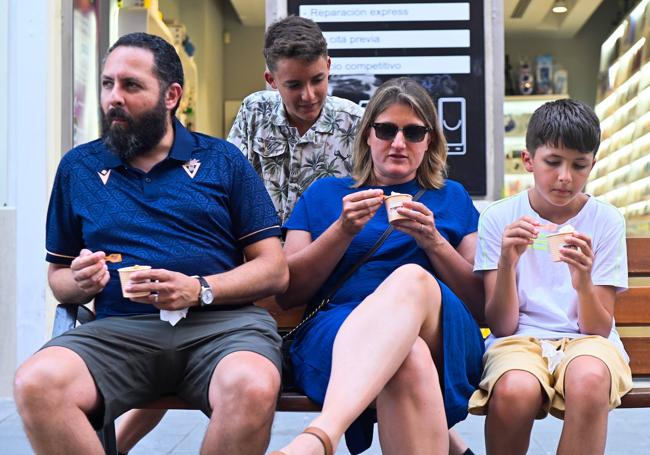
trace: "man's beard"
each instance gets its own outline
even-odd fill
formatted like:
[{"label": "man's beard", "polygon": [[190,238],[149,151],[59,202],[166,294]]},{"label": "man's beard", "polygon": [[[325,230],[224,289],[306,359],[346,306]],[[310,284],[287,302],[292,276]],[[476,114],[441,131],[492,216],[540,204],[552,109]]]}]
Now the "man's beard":
[{"label": "man's beard", "polygon": [[[166,132],[166,123],[168,114],[162,96],[157,105],[152,109],[136,117],[129,115],[120,107],[111,108],[107,113],[102,113],[102,137],[107,147],[124,161],[128,163],[131,159],[145,154],[152,150],[160,141]],[[121,124],[112,124],[113,120],[120,120],[127,123]]]}]

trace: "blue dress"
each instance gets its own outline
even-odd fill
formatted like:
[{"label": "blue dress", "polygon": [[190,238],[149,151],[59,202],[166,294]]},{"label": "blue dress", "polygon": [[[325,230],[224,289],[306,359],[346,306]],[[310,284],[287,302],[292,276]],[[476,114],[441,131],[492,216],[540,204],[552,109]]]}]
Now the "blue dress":
[{"label": "blue dress", "polygon": [[[296,383],[314,401],[322,404],[330,375],[333,343],[340,326],[354,308],[397,268],[403,264],[415,263],[426,269],[435,277],[435,271],[423,250],[419,248],[413,238],[399,231],[394,231],[374,255],[355,272],[338,291],[326,307],[297,331],[291,350],[291,355]],[[441,381],[448,427],[466,418],[468,400],[480,381],[484,348],[479,328],[464,304],[445,284],[438,280],[442,293],[442,330],[444,365],[437,365]],[[313,240],[321,235],[340,215],[342,208],[342,198],[349,193],[377,187],[352,188],[353,181],[350,177],[342,178],[324,178],[313,183],[299,200],[285,226],[289,230],[310,231]],[[455,248],[466,235],[477,231],[478,214],[468,194],[460,184],[448,179],[442,189],[426,191],[419,200],[433,211],[437,229]],[[308,311],[320,302],[341,275],[370,249],[388,226],[386,210],[381,208],[354,239],[338,265],[311,302]],[[351,454],[361,453],[371,445],[375,411],[368,409],[346,430],[346,442]],[[414,180],[403,184],[381,187],[388,196],[392,191],[414,195],[420,188]]]}]

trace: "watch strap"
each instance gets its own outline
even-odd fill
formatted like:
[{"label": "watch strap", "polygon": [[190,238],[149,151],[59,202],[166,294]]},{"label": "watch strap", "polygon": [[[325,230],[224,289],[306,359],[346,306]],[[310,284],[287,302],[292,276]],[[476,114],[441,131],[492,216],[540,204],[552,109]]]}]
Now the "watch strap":
[{"label": "watch strap", "polygon": [[196,277],[199,281],[202,289],[209,288],[210,288],[210,286],[206,279],[204,277],[200,276],[196,276]]},{"label": "watch strap", "polygon": [[197,299],[200,306],[202,307],[206,305],[208,305],[207,304],[203,302],[203,294],[206,289],[212,290],[209,284],[206,279],[202,276],[197,275],[193,275],[192,278],[196,278],[199,282],[200,286],[199,294]]}]

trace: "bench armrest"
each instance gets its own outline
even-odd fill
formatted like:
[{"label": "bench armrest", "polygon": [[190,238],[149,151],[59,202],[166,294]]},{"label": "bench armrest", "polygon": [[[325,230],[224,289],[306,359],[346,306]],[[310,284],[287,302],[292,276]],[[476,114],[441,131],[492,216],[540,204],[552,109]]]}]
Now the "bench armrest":
[{"label": "bench armrest", "polygon": [[95,316],[93,312],[83,305],[77,304],[58,304],[55,313],[52,335],[52,337],[58,336],[75,327],[77,322],[81,324],[94,320]]}]

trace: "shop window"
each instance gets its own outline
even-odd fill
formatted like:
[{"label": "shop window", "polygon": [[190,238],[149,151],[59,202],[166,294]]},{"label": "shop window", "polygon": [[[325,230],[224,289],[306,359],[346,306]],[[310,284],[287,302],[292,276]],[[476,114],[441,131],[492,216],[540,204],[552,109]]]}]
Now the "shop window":
[{"label": "shop window", "polygon": [[73,27],[73,60],[74,64],[73,73],[74,86],[73,111],[73,144],[76,145],[96,139],[99,135],[100,126],[99,122],[98,87],[98,29],[97,25],[98,3],[94,0],[74,0]]}]

